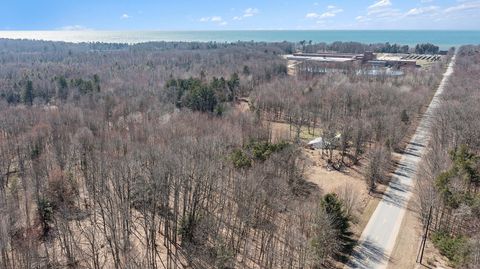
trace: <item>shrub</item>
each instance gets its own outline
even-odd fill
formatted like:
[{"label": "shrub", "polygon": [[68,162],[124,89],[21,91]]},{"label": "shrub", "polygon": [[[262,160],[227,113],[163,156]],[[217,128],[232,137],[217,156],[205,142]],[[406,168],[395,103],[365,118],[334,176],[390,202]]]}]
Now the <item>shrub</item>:
[{"label": "shrub", "polygon": [[221,239],[220,242],[216,242],[215,247],[214,245],[215,253],[215,268],[221,269],[225,269],[234,268],[234,258],[235,256],[233,250],[229,248],[227,244],[225,244]]},{"label": "shrub", "polygon": [[252,161],[264,161],[268,159],[272,153],[281,151],[286,148],[289,144],[283,141],[275,144],[263,141],[252,141],[243,149],[235,149],[230,156],[230,159],[233,163],[236,168],[248,168],[252,166]]},{"label": "shrub", "polygon": [[252,162],[250,158],[240,149],[235,149],[231,155],[231,159],[233,163],[236,168],[246,168],[251,167]]},{"label": "shrub", "polygon": [[281,151],[282,150],[286,148],[289,144],[283,141],[276,144],[274,144],[267,142],[255,142],[251,143],[248,147],[252,149],[252,152],[255,159],[265,161],[272,153]]},{"label": "shrub", "polygon": [[407,111],[404,109],[403,111],[402,109],[401,116],[401,121],[406,124],[408,124],[410,119],[409,118]]},{"label": "shrub", "polygon": [[195,244],[194,238],[194,234],[197,222],[196,218],[193,215],[189,214],[187,215],[181,219],[179,228],[178,233],[181,237],[182,241],[182,243],[191,243]]},{"label": "shrub", "polygon": [[325,195],[321,203],[326,212],[330,217],[332,221],[334,228],[338,230],[341,238],[348,237],[349,233],[348,230],[350,226],[349,220],[349,216],[345,212],[344,207],[342,202],[335,193],[330,193]]},{"label": "shrub", "polygon": [[435,246],[440,252],[443,255],[449,259],[455,267],[462,265],[466,260],[468,255],[468,251],[467,240],[462,236],[452,236],[446,232],[442,231],[437,231],[432,234],[432,241]]},{"label": "shrub", "polygon": [[42,228],[42,235],[43,237],[47,236],[51,228],[50,225],[53,220],[54,209],[53,208],[52,204],[47,199],[43,198],[42,198],[37,201],[37,206],[38,220]]}]

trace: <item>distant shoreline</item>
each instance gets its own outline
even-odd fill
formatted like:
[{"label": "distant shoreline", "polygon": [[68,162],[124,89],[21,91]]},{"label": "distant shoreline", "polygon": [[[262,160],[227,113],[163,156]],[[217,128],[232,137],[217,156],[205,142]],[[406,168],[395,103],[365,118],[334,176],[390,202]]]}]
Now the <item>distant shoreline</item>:
[{"label": "distant shoreline", "polygon": [[272,42],[298,42],[303,40],[318,43],[322,42],[329,43],[337,41],[348,42],[350,41],[371,44],[388,42],[397,44],[413,46],[420,43],[432,43],[443,49],[447,49],[451,47],[469,44],[480,44],[480,31],[474,30],[235,30],[229,31],[225,30],[219,31],[108,31],[86,30],[78,31],[50,30],[48,31],[0,31],[0,38],[71,42],[74,43],[89,42],[122,43],[133,44],[158,41],[175,42],[235,42],[239,41]]}]

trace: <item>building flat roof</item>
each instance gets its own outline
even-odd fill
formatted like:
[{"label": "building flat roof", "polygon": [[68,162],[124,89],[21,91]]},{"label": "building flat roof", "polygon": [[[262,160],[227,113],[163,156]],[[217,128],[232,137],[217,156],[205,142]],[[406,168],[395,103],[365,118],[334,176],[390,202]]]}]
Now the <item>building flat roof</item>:
[{"label": "building flat roof", "polygon": [[288,55],[285,57],[289,60],[311,61],[326,62],[350,62],[354,60],[355,59],[350,58],[346,58],[330,57],[318,57],[300,56],[292,55]]},{"label": "building flat roof", "polygon": [[363,56],[363,54],[345,53],[295,53],[292,55],[297,56],[316,57],[326,57],[331,58],[329,57],[338,58],[352,58],[356,57]]}]

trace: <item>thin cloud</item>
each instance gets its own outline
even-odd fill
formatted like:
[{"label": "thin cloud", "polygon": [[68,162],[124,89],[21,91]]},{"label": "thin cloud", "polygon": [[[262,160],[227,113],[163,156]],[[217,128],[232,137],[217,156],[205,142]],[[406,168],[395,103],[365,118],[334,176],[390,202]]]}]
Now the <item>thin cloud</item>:
[{"label": "thin cloud", "polygon": [[383,8],[390,7],[392,4],[390,0],[380,0],[375,3],[369,6],[368,9],[371,10]]},{"label": "thin cloud", "polygon": [[304,16],[308,19],[322,19],[335,17],[337,14],[343,12],[343,9],[337,8],[336,6],[330,5],[328,6],[327,7],[327,11],[324,11],[326,12],[320,14],[314,12],[308,13]]},{"label": "thin cloud", "polygon": [[451,14],[449,13],[454,13],[462,11],[468,11],[473,10],[480,9],[480,3],[479,1],[475,1],[473,2],[464,2],[458,5],[449,7],[444,10],[444,13]]},{"label": "thin cloud", "polygon": [[392,8],[392,4],[390,0],[378,0],[367,8],[367,15],[369,16],[381,18],[390,17],[400,16],[401,14],[399,10],[394,8]]},{"label": "thin cloud", "polygon": [[308,18],[318,18],[320,15],[316,13],[312,12],[313,13],[307,13],[305,17]]},{"label": "thin cloud", "polygon": [[132,17],[130,16],[129,15],[125,13],[126,14],[122,14],[121,17],[121,19],[128,19]]},{"label": "thin cloud", "polygon": [[354,19],[357,20],[359,22],[366,22],[371,20],[372,19],[365,16],[358,16]]},{"label": "thin cloud", "polygon": [[213,16],[209,17],[203,17],[199,19],[200,22],[209,23],[207,22],[214,23],[215,23],[219,25],[224,26],[228,24],[221,16]]},{"label": "thin cloud", "polygon": [[249,8],[245,10],[244,13],[243,17],[251,17],[259,13],[259,10],[256,8]]},{"label": "thin cloud", "polygon": [[238,21],[240,21],[247,18],[252,17],[256,15],[260,12],[259,9],[255,8],[246,8],[241,16],[237,16],[233,17],[233,20]]},{"label": "thin cloud", "polygon": [[357,21],[366,21],[376,19],[396,19],[402,16],[404,14],[397,9],[392,7],[392,4],[390,0],[377,0],[376,2],[367,7],[367,14],[364,16],[357,16],[360,17]]},{"label": "thin cloud", "polygon": [[58,30],[67,31],[82,31],[91,30],[91,29],[81,25],[66,25],[68,26],[63,26],[59,28],[58,29]]},{"label": "thin cloud", "polygon": [[222,21],[222,17],[219,16],[215,16],[211,18],[211,22],[222,22],[223,20]]},{"label": "thin cloud", "polygon": [[421,0],[419,1],[422,5],[403,10],[395,7],[391,0],[375,0],[371,5],[367,6],[365,14],[360,14],[354,18],[357,23],[363,23],[370,22],[373,26],[373,23],[394,22],[404,19],[407,24],[407,19],[416,20],[420,19],[427,20],[438,20],[442,18],[446,18],[454,14],[467,14],[467,12],[473,13],[480,9],[480,1],[476,0],[475,1],[469,0],[458,0],[456,5],[444,8],[437,5],[425,5],[425,3],[433,2],[433,0]]},{"label": "thin cloud", "polygon": [[321,14],[319,18],[324,18],[335,17],[337,13],[342,12],[340,11],[336,12],[326,12]]},{"label": "thin cloud", "polygon": [[411,16],[430,15],[432,15],[438,12],[439,8],[438,6],[427,6],[429,7],[425,7],[413,8],[406,12],[405,15],[406,17]]}]

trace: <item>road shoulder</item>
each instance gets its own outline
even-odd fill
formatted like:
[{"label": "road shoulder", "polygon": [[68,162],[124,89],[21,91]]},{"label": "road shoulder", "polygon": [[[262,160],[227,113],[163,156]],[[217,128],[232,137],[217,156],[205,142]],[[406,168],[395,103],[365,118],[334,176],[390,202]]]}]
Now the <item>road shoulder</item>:
[{"label": "road shoulder", "polygon": [[403,219],[399,233],[400,236],[397,239],[391,255],[389,263],[387,268],[392,269],[412,269],[416,267],[415,257],[416,257],[420,242],[421,230],[421,223],[418,218],[417,212],[415,210],[415,204],[414,199],[411,199],[408,206],[404,219]]}]

